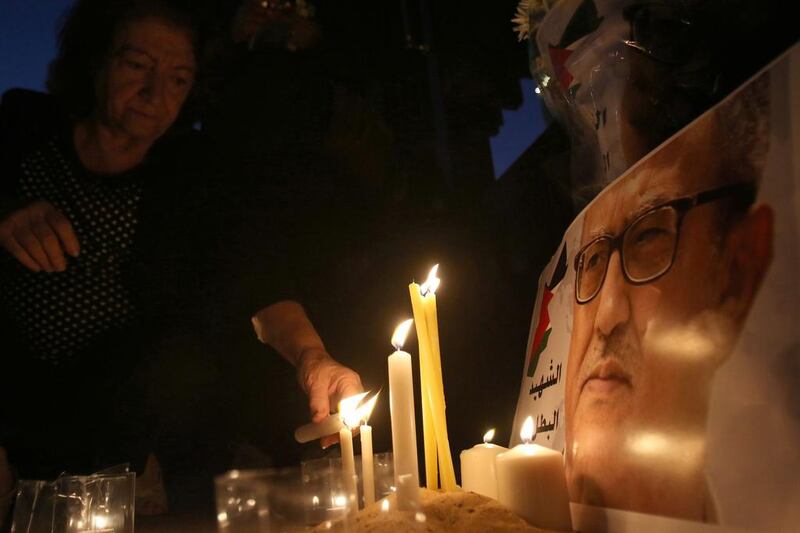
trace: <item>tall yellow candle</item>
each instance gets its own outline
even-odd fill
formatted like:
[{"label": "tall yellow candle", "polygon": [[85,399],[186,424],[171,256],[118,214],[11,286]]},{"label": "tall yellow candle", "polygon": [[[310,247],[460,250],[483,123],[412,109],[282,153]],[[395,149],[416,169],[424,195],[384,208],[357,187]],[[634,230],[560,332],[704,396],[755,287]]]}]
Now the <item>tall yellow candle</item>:
[{"label": "tall yellow candle", "polygon": [[432,371],[430,367],[430,348],[428,340],[429,336],[425,320],[424,306],[418,283],[411,283],[409,287],[418,341],[420,364],[420,376],[425,465],[426,481],[426,487],[431,490],[435,490],[439,488],[438,481],[437,452],[435,427],[433,423],[432,408],[430,397],[427,393],[429,389],[428,385]]},{"label": "tall yellow candle", "polygon": [[[430,272],[428,280],[421,286],[413,283],[409,286],[420,348],[421,369],[426,368],[421,373],[421,386],[423,398],[423,414],[425,414],[425,399],[427,398],[436,452],[440,472],[441,488],[445,491],[456,491],[457,487],[447,431],[444,393],[438,331],[438,322],[435,293],[440,281],[436,275],[438,268],[437,264]],[[428,466],[429,458],[427,451],[429,440],[429,425],[423,420],[426,449],[426,474],[434,469]],[[432,488],[429,480],[428,487]]]}]

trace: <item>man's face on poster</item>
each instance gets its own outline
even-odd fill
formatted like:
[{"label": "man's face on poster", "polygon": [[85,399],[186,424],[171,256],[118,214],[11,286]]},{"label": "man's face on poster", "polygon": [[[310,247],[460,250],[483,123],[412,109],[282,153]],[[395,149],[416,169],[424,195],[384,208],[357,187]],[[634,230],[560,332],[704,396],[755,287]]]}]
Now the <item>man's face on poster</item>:
[{"label": "man's face on poster", "polygon": [[596,200],[585,214],[580,251],[574,265],[575,285],[574,321],[567,372],[566,397],[567,424],[566,439],[567,474],[572,499],[584,503],[696,518],[703,515],[702,509],[688,509],[676,491],[691,497],[705,490],[702,476],[705,421],[712,375],[731,350],[737,325],[744,316],[766,266],[751,265],[743,257],[742,241],[748,239],[747,220],[728,223],[722,211],[737,197],[752,194],[752,189],[724,178],[719,150],[713,149],[715,122],[706,119],[671,143]]}]

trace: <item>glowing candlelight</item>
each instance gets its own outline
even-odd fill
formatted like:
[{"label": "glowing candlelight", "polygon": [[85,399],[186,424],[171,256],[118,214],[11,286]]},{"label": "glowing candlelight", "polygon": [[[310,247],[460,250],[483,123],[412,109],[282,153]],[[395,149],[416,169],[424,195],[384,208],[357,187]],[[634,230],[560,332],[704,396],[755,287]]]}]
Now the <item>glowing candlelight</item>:
[{"label": "glowing candlelight", "polygon": [[483,435],[483,444],[478,444],[467,450],[462,451],[460,455],[461,467],[462,490],[473,492],[497,499],[497,480],[495,464],[495,458],[500,454],[508,451],[507,448],[489,443],[495,437],[495,429],[491,429]]},{"label": "glowing candlelight", "polygon": [[[358,426],[360,422],[358,406],[361,401],[368,393],[364,392],[344,399],[339,403],[339,414],[344,426],[339,432],[342,460],[343,475],[348,498],[355,500],[357,494],[355,465],[352,434],[352,429]],[[355,505],[353,511],[357,510],[357,505]]]},{"label": "glowing candlelight", "polygon": [[391,341],[396,351],[388,357],[389,384],[391,421],[395,486],[399,487],[401,478],[406,479],[407,490],[398,494],[397,501],[399,510],[413,510],[418,506],[419,475],[418,471],[412,366],[410,354],[401,350],[413,321],[409,319],[399,325],[395,330]]},{"label": "glowing candlelight", "polygon": [[497,485],[498,500],[533,525],[543,529],[570,531],[572,528],[562,455],[558,452],[531,442],[535,434],[533,418],[528,416],[523,424],[520,434],[523,443],[496,457]]},{"label": "glowing candlelight", "polygon": [[430,271],[427,279],[421,286],[414,283],[409,284],[409,288],[417,332],[420,357],[420,369],[423,415],[423,428],[425,452],[426,485],[430,489],[437,489],[441,477],[441,488],[446,491],[453,491],[457,489],[447,430],[441,359],[439,345],[438,322],[436,303],[436,293],[441,281],[438,275],[438,263]]},{"label": "glowing candlelight", "polygon": [[360,426],[361,451],[362,459],[362,483],[365,506],[370,505],[375,502],[374,470],[373,459],[372,427],[368,425],[368,421],[377,401],[378,393],[358,408],[360,420],[364,423]]}]

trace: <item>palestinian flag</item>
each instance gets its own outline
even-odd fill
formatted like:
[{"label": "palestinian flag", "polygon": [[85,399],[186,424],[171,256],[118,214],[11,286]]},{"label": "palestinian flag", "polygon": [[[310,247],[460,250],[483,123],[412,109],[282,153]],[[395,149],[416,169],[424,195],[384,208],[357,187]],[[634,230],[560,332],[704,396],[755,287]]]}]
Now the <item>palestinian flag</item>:
[{"label": "palestinian flag", "polygon": [[535,331],[530,353],[528,358],[529,362],[527,372],[527,376],[532,378],[534,374],[542,352],[546,349],[552,329],[551,327],[548,306],[558,285],[564,279],[567,269],[567,258],[566,245],[563,245],[560,256],[549,282],[545,286],[542,296],[540,308],[539,317]]},{"label": "palestinian flag", "polygon": [[569,21],[564,29],[559,41],[556,45],[548,44],[548,50],[549,58],[556,78],[561,84],[564,90],[570,93],[574,97],[580,84],[573,85],[574,77],[567,67],[567,62],[572,54],[582,43],[585,37],[598,29],[603,19],[599,16],[594,0],[583,0],[569,16]]}]

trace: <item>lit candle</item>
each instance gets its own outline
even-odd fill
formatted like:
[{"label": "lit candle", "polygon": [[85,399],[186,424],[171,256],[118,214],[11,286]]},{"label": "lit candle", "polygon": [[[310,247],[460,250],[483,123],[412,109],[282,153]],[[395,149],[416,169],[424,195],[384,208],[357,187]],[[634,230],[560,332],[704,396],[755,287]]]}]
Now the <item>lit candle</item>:
[{"label": "lit candle", "polygon": [[368,420],[377,400],[377,394],[359,409],[360,417],[363,422],[360,428],[361,451],[362,461],[362,483],[365,507],[375,502],[374,470],[373,459],[372,427],[368,425]]},{"label": "lit candle", "polygon": [[507,507],[536,527],[549,530],[568,531],[572,530],[567,489],[562,455],[554,450],[531,443],[534,433],[533,418],[529,416],[525,421],[520,433],[523,443],[496,457],[498,500]]},{"label": "lit candle", "polygon": [[391,422],[395,486],[400,487],[400,476],[408,476],[408,484],[412,489],[398,493],[397,502],[399,510],[412,510],[418,508],[419,471],[418,473],[413,383],[411,358],[408,353],[401,350],[408,332],[414,320],[409,318],[395,329],[391,342],[396,351],[388,357]]},{"label": "lit candle", "polygon": [[428,279],[420,286],[411,282],[409,288],[417,332],[420,354],[420,360],[426,469],[427,488],[436,489],[436,459],[438,456],[439,476],[443,491],[454,491],[458,489],[456,482],[447,429],[441,359],[439,346],[438,323],[435,292],[441,280],[437,277],[438,264],[431,269]]},{"label": "lit candle", "polygon": [[294,435],[298,443],[306,443],[329,435],[333,435],[342,429],[342,421],[338,415],[332,415],[319,422],[306,424],[296,429]]},{"label": "lit candle", "polygon": [[420,368],[421,401],[423,429],[424,462],[426,477],[426,487],[431,490],[438,490],[438,475],[436,435],[432,414],[431,396],[426,392],[430,390],[429,384],[431,372],[430,363],[430,345],[426,319],[419,287],[415,282],[409,286],[413,312],[416,319],[416,329],[418,344]]},{"label": "lit candle", "polygon": [[[347,497],[349,501],[357,501],[357,493],[355,463],[353,446],[352,429],[358,426],[360,422],[358,407],[359,402],[365,397],[367,393],[363,393],[343,399],[339,405],[339,415],[343,423],[343,426],[339,433],[342,461],[342,474],[344,478],[344,485],[347,492]],[[356,511],[359,505],[352,505],[352,510]]]},{"label": "lit candle", "polygon": [[483,444],[475,445],[471,449],[462,451],[460,455],[462,487],[464,491],[469,491],[484,495],[497,500],[497,479],[495,465],[495,459],[497,455],[509,451],[504,447],[490,443],[494,436],[495,430],[491,429],[484,435]]}]

